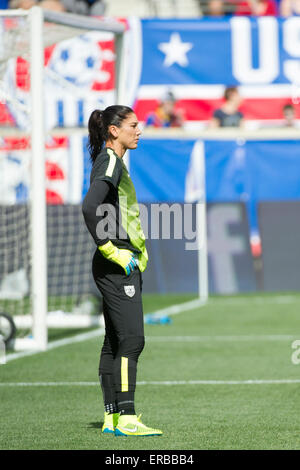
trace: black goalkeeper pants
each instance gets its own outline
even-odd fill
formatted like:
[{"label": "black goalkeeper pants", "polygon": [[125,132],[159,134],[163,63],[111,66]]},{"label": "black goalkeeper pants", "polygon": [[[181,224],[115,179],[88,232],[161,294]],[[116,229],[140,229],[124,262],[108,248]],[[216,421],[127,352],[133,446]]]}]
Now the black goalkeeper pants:
[{"label": "black goalkeeper pants", "polygon": [[114,263],[106,260],[97,249],[93,259],[93,274],[95,282],[103,297],[103,311],[105,323],[105,337],[100,357],[99,374],[103,392],[105,404],[116,402],[128,397],[135,391],[137,366],[138,358],[144,347],[144,329],[142,299],[142,276],[140,271],[137,267],[130,275],[126,276],[123,268]]}]

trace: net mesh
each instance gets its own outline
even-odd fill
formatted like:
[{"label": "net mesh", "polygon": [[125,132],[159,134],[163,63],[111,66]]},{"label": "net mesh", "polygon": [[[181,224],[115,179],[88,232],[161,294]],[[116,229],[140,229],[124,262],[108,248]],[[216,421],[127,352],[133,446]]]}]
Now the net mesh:
[{"label": "net mesh", "polygon": [[24,204],[18,204],[20,205],[0,206],[0,311],[15,315],[21,312],[26,313],[30,313],[31,309],[30,296],[30,280],[31,276],[30,255],[30,227],[28,206]]},{"label": "net mesh", "polygon": [[[28,101],[30,88],[30,19],[28,15],[24,16],[17,15],[6,17],[0,16],[0,32],[1,36],[0,45],[0,100],[2,104],[6,109],[8,116],[7,124],[13,124],[25,129],[29,130],[29,122],[27,128],[24,124],[25,118],[20,115],[23,113],[30,113]],[[45,47],[45,60],[48,57],[52,46],[64,40],[86,32],[83,30],[45,22],[43,42]],[[58,80],[62,83],[63,79],[53,71],[45,69],[47,74],[51,74],[52,78]],[[64,85],[68,86],[68,81],[65,81]],[[0,121],[3,125],[3,118]],[[6,111],[3,109],[2,114]]]},{"label": "net mesh", "polygon": [[81,209],[81,205],[48,205],[47,212],[48,266],[48,307],[49,311],[56,311],[59,306],[63,306],[66,311],[70,311],[83,300],[85,301],[89,296],[98,295],[92,278],[91,267],[92,258],[95,248],[90,236],[83,222]]},{"label": "net mesh", "polygon": [[[90,113],[95,107],[111,105],[115,100],[114,77],[114,37],[112,31],[86,31],[91,28],[70,26],[44,21],[44,77],[47,138],[45,156],[47,221],[48,314],[57,316],[67,314],[98,315],[101,309],[101,299],[92,279],[91,266],[94,244],[84,224],[81,211],[82,183],[77,176],[82,170],[84,149],[78,153],[78,145],[85,148],[82,135],[66,136],[50,137],[50,130],[56,127],[85,127]],[[31,208],[31,177],[32,161],[30,139],[31,121],[30,98],[30,19],[28,15],[14,15],[10,13],[8,17],[0,16],[0,311],[15,316],[19,336],[29,336],[32,332],[32,253],[35,248],[32,243]]]},{"label": "net mesh", "polygon": [[[31,283],[31,234],[30,211],[28,192],[30,185],[30,152],[28,148],[28,139],[17,139],[8,137],[0,139],[0,312],[14,316],[21,315],[31,316],[32,310]],[[22,330],[19,335],[27,335],[31,330]]]},{"label": "net mesh", "polygon": [[29,55],[30,55],[29,40],[29,20],[28,16],[12,16],[8,17],[0,17],[0,113],[0,121],[1,127],[6,126],[15,126],[18,117],[20,122],[24,121],[24,114],[29,114],[27,95],[30,88]]},{"label": "net mesh", "polygon": [[0,51],[0,71],[2,76],[5,71],[7,61],[14,57],[21,57],[29,59],[29,20],[28,16],[11,16],[9,17],[0,17],[0,30],[1,34]]},{"label": "net mesh", "polygon": [[[86,126],[91,111],[97,107],[105,107],[116,101],[115,84],[115,48],[113,31],[99,30],[102,25],[98,20],[98,30],[90,30],[65,24],[60,24],[44,21],[44,32],[43,36],[44,52],[44,86],[45,90],[44,103],[47,112],[45,116],[45,123],[47,132],[56,127],[81,127]],[[31,129],[30,116],[30,19],[28,15],[24,16],[10,14],[9,18],[0,15],[0,135],[5,135],[6,128],[14,128],[29,133]],[[97,22],[93,17],[90,21],[96,28]],[[76,15],[64,14],[68,20]],[[83,24],[87,19],[81,19]],[[116,29],[121,25],[117,23]],[[104,23],[103,28],[108,26]]]}]

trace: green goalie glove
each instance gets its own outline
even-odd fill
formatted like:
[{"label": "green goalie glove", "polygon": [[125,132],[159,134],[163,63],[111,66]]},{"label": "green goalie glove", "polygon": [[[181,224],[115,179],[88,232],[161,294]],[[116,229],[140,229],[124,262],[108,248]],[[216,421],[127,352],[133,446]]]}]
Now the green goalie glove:
[{"label": "green goalie glove", "polygon": [[134,269],[138,267],[138,261],[130,250],[125,249],[121,249],[117,247],[109,240],[105,245],[99,246],[98,247],[99,250],[105,258],[121,266],[124,270],[127,276],[128,275],[135,270]]}]

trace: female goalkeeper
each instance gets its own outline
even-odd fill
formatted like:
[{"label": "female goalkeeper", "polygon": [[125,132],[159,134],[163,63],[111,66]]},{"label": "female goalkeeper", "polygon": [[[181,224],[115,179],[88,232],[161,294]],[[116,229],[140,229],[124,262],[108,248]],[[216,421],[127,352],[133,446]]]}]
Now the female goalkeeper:
[{"label": "female goalkeeper", "polygon": [[105,336],[100,358],[99,375],[105,407],[103,433],[115,433],[115,435],[140,436],[161,435],[162,431],[145,426],[135,412],[134,399],[138,358],[144,347],[144,333],[142,299],[142,272],[146,269],[148,257],[145,245],[145,237],[141,227],[139,212],[134,186],[122,159],[127,149],[136,149],[141,134],[136,115],[130,107],[116,105],[107,107],[104,111],[94,110],[89,119],[89,149],[93,165],[90,180],[90,187],[83,202],[82,210],[86,224],[97,246],[93,259],[93,275],[97,286],[103,297],[103,311],[105,322]]}]

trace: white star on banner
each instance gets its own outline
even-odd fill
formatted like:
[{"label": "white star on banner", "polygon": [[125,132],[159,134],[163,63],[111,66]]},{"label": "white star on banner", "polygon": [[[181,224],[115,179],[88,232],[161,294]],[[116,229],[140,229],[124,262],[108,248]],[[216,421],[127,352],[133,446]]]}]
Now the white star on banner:
[{"label": "white star on banner", "polygon": [[186,43],[182,42],[179,33],[172,33],[170,39],[169,43],[159,43],[158,47],[165,55],[164,64],[167,68],[177,62],[180,66],[185,67],[188,65],[188,60],[186,55],[188,51],[192,49],[193,44],[189,42]]}]

